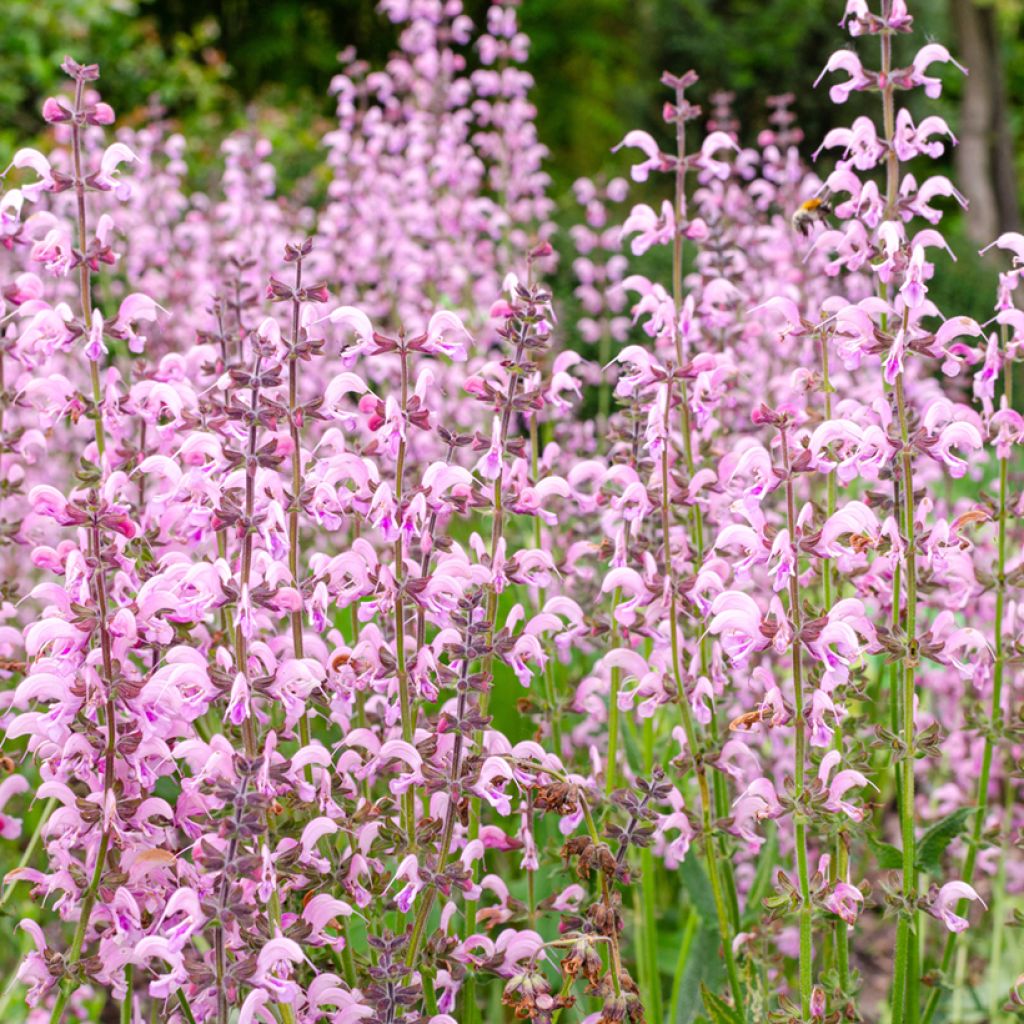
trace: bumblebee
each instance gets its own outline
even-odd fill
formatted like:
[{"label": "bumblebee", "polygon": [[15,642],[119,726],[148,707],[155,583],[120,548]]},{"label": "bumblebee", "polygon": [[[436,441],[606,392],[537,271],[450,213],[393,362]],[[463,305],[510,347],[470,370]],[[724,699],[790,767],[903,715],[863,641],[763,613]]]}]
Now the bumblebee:
[{"label": "bumblebee", "polygon": [[824,220],[824,217],[832,212],[831,195],[828,189],[825,189],[822,194],[807,200],[793,214],[791,222],[794,229],[806,236],[810,235],[814,223]]}]

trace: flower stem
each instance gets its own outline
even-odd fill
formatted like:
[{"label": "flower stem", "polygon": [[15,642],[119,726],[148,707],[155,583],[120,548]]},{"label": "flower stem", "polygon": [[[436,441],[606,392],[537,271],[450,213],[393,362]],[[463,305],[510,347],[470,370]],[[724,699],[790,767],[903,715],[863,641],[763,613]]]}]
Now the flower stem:
[{"label": "flower stem", "polygon": [[[291,350],[288,362],[289,386],[289,419],[292,449],[291,458],[292,480],[292,492],[288,520],[289,546],[289,568],[296,591],[301,595],[299,522],[301,503],[302,475],[302,461],[298,393],[298,367],[299,359],[296,350],[299,340],[300,301],[298,297],[302,281],[302,258],[300,253],[295,260],[294,294],[292,299]],[[301,604],[290,614],[294,657],[298,660],[304,659],[304,641],[302,625],[303,610]],[[305,709],[299,720],[300,741],[303,747],[310,744],[310,726]],[[306,766],[306,780],[312,784],[312,767]]]},{"label": "flower stem", "polygon": [[898,925],[892,999],[892,1024],[900,1024],[911,1011],[916,1017],[918,978],[910,968],[910,943],[916,940],[918,911],[909,907],[916,898],[916,844],[914,822],[914,720],[915,674],[917,659],[916,618],[917,592],[915,520],[912,457],[909,438],[909,425],[904,389],[904,375],[901,371],[896,378],[895,386],[901,443],[903,532],[905,546],[904,567],[905,571],[906,605],[903,618],[906,649],[902,669],[902,709],[901,736],[903,751],[901,766],[900,817],[902,848],[903,896],[909,906],[901,913]]},{"label": "flower stem", "polygon": [[[394,570],[396,585],[396,594],[394,607],[396,657],[403,742],[414,745],[414,716],[410,689],[405,647],[404,556],[404,537],[401,526],[394,544]],[[401,362],[401,414],[403,422],[403,430],[399,440],[396,468],[395,498],[397,514],[402,516],[403,485],[407,445],[405,432],[408,428],[407,416],[409,383],[408,353],[403,342],[400,350]],[[403,830],[410,849],[416,849],[415,792],[411,787],[403,794],[402,807]]]},{"label": "flower stem", "polygon": [[794,632],[792,644],[792,667],[795,714],[795,799],[797,806],[794,825],[800,900],[799,923],[799,982],[802,1018],[810,1021],[811,999],[813,984],[813,956],[810,884],[807,848],[806,823],[802,806],[805,789],[806,751],[806,721],[804,715],[803,671],[801,648],[802,612],[800,604],[799,557],[796,553],[796,514],[795,495],[787,432],[783,427],[780,434],[785,482],[787,525],[796,563],[789,578],[789,612]]},{"label": "flower stem", "polygon": [[50,1016],[50,1024],[60,1024],[68,1001],[73,991],[74,981],[70,976],[79,963],[86,933],[97,897],[109,846],[109,832],[103,831],[90,884],[83,898],[79,919],[67,957],[65,969],[68,973],[61,985]]},{"label": "flower stem", "polygon": [[[74,113],[71,123],[72,135],[71,149],[74,173],[74,187],[76,198],[77,226],[80,261],[78,265],[79,275],[79,293],[85,330],[88,336],[92,324],[91,274],[89,265],[85,258],[87,239],[87,213],[83,170],[81,128],[79,117],[83,109],[84,79],[79,77],[76,82]],[[101,408],[102,400],[102,390],[98,364],[95,360],[89,359],[94,411],[94,424],[97,449],[101,463],[104,455],[106,440]]]},{"label": "flower stem", "polygon": [[666,384],[664,436],[661,455],[661,508],[665,571],[670,598],[669,621],[673,678],[684,730],[699,786],[702,817],[702,839],[708,876],[711,884],[723,953],[731,992],[740,1022],[744,1019],[744,1006],[739,973],[732,947],[731,922],[721,879],[713,829],[712,796],[702,752],[699,746],[695,723],[681,668],[678,603],[673,574],[671,543],[669,452],[669,430],[671,407],[671,395]]}]

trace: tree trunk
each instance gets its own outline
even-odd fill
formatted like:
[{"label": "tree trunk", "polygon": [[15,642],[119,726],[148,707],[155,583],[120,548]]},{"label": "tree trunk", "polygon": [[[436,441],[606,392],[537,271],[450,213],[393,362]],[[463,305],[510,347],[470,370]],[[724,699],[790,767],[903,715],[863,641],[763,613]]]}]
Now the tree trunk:
[{"label": "tree trunk", "polygon": [[951,0],[951,17],[958,41],[958,58],[967,66],[969,74],[964,84],[959,131],[960,142],[955,157],[957,183],[970,202],[966,223],[968,237],[980,245],[987,244],[1003,231],[1019,229],[1020,218],[1012,139],[1008,117],[995,6],[989,2],[981,6],[973,0]]},{"label": "tree trunk", "polygon": [[991,137],[994,112],[994,99],[987,67],[991,57],[981,11],[972,0],[951,0],[951,14],[958,41],[958,58],[966,65],[969,73],[964,85],[960,114],[959,139],[955,161],[957,183],[968,199],[969,205],[966,221],[968,238],[980,245],[992,240],[997,235],[999,214],[993,180],[989,141]]}]

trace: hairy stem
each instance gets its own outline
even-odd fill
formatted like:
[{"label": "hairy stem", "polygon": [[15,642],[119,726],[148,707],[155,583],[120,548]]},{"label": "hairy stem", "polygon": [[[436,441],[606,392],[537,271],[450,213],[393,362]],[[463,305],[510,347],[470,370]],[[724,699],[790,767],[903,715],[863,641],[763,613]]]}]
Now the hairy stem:
[{"label": "hairy stem", "polygon": [[[301,595],[300,566],[300,546],[299,523],[301,503],[302,475],[302,460],[298,392],[298,366],[299,360],[296,350],[299,340],[300,301],[298,297],[302,280],[302,255],[296,257],[295,268],[294,295],[292,300],[291,349],[288,362],[289,384],[289,419],[292,450],[291,456],[292,492],[288,520],[289,548],[289,568],[296,591]],[[290,613],[294,657],[300,661],[304,656],[304,642],[302,622],[303,610],[301,606]],[[299,720],[300,743],[305,747],[310,744],[310,731],[309,720],[305,710]],[[306,772],[307,781],[312,782],[312,767],[307,765]]]},{"label": "hairy stem", "polygon": [[801,631],[803,626],[799,580],[799,557],[796,553],[796,511],[795,494],[787,433],[783,427],[780,432],[785,483],[787,525],[796,563],[789,579],[789,612],[794,632],[792,647],[792,667],[795,713],[795,799],[797,806],[794,825],[800,899],[799,924],[800,935],[799,952],[799,982],[802,1018],[810,1021],[810,1007],[813,984],[813,947],[810,887],[806,827],[806,822],[801,804],[805,793],[806,747],[807,743],[804,701]]}]

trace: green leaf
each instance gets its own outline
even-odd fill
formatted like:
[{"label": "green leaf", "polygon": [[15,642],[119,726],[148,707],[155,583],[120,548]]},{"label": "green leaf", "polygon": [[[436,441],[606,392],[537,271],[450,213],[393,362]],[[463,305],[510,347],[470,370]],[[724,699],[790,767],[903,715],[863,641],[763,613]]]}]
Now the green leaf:
[{"label": "green leaf", "polygon": [[869,845],[876,857],[879,867],[885,870],[900,869],[903,863],[901,851],[894,846],[876,839],[868,834],[867,839]]},{"label": "green leaf", "polygon": [[709,989],[706,984],[701,982],[701,996],[712,1024],[740,1024],[740,1017],[736,1010]]},{"label": "green leaf", "polygon": [[931,873],[939,871],[941,858],[949,844],[966,830],[968,822],[977,809],[974,807],[965,807],[956,810],[930,827],[923,835],[918,845],[916,862],[918,870]]},{"label": "green leaf", "polygon": [[[721,944],[717,928],[713,926],[703,926],[696,931],[686,961],[685,968],[679,981],[677,996],[673,1003],[675,1012],[669,1019],[672,1024],[693,1024],[701,1011],[700,994],[702,986],[715,988],[724,983],[725,974],[720,953]],[[713,1020],[710,1024],[718,1024]]]},{"label": "green leaf", "polygon": [[683,884],[693,904],[703,921],[717,933],[717,914],[709,880],[694,848],[690,848],[679,869],[679,873]]}]

